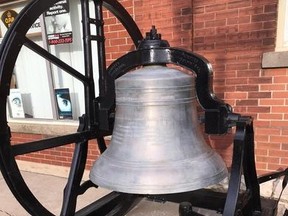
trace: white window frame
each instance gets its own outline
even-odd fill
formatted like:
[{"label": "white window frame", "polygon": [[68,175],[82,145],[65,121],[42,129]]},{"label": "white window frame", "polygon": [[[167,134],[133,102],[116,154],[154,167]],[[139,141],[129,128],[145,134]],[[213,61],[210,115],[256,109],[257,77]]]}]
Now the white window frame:
[{"label": "white window frame", "polygon": [[287,68],[288,66],[287,60],[288,56],[288,1],[286,0],[279,0],[278,3],[278,8],[277,13],[278,11],[277,25],[276,42],[275,47],[275,51],[263,53],[262,60],[262,68]]},{"label": "white window frame", "polygon": [[288,4],[287,0],[279,0],[278,3],[278,12],[277,27],[276,46],[275,51],[288,51]]}]

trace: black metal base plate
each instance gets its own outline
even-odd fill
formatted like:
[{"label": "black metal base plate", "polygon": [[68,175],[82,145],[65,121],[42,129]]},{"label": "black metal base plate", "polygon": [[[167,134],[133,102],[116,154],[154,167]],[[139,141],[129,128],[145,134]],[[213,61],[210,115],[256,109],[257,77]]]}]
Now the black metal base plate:
[{"label": "black metal base plate", "polygon": [[[163,202],[163,203],[167,201],[177,203],[186,202],[190,202],[194,208],[208,209],[210,213],[212,209],[215,213],[215,215],[221,215],[223,211],[227,194],[222,192],[217,192],[207,189],[201,189],[199,190],[176,194],[158,195],[154,195],[148,196],[148,199],[152,201]],[[261,216],[277,216],[277,208],[275,211],[274,209],[277,204],[277,200],[261,197],[261,203],[262,209]],[[246,202],[244,194],[239,194],[239,200],[244,202]],[[238,209],[242,209],[244,204],[238,203]],[[245,212],[241,214],[243,215],[247,216]],[[220,214],[216,214],[218,212]]]},{"label": "black metal base plate", "polygon": [[277,204],[277,200],[273,199],[265,198],[261,198],[262,213],[261,216],[276,216],[277,214],[277,207],[275,211],[274,210],[274,209]]}]

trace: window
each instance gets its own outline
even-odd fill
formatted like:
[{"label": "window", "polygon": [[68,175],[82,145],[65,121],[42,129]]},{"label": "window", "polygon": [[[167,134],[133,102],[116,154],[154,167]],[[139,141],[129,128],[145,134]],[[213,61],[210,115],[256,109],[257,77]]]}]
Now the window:
[{"label": "window", "polygon": [[288,67],[287,59],[288,57],[288,8],[288,4],[287,0],[279,0],[278,5],[278,13],[277,28],[276,45],[275,50],[276,51],[263,53],[262,62],[262,68],[279,68],[283,67],[284,68]]},{"label": "window", "polygon": [[[23,46],[19,54],[14,70],[13,78],[11,84],[11,97],[16,97],[9,99],[9,114],[10,120],[14,120],[21,121],[21,119],[50,119],[55,120],[63,118],[67,118],[76,120],[85,112],[84,101],[84,89],[82,83],[57,67],[50,63],[40,56],[29,49]],[[45,13],[40,17],[31,28],[27,35],[33,41],[78,71],[84,74],[84,58],[82,40],[81,11],[80,2],[75,0],[69,0],[60,2],[69,4],[69,10],[72,28],[72,32],[73,42],[54,45],[49,45],[47,38],[47,32],[45,26]],[[25,5],[27,1],[18,1],[10,4],[0,5],[0,16],[7,12],[10,17],[9,10],[19,13]],[[72,109],[72,115],[62,115],[59,104],[61,100],[66,107],[71,105]],[[16,114],[13,113],[12,100],[16,98],[21,98],[22,105],[21,109],[16,110]],[[1,36],[3,36],[7,30],[7,23],[0,21]],[[98,77],[97,65],[94,65],[94,79],[97,81]],[[94,51],[93,56],[96,56],[97,48],[93,45]],[[98,93],[97,82],[95,83],[96,96]],[[91,5],[91,14],[93,14],[93,8]],[[20,115],[22,111],[24,115]],[[65,93],[65,99],[63,96]],[[19,106],[19,100],[17,105]]]}]

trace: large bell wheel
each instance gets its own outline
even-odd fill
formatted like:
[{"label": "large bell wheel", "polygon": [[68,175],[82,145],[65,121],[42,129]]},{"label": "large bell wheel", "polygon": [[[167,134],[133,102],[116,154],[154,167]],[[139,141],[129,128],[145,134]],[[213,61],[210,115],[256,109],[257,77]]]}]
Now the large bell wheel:
[{"label": "large bell wheel", "polygon": [[[23,9],[6,34],[2,42],[0,52],[0,167],[3,176],[10,189],[21,205],[32,215],[46,216],[53,214],[40,203],[26,184],[15,159],[17,155],[22,155],[72,143],[75,143],[75,148],[70,169],[70,172],[64,192],[61,215],[124,215],[132,204],[134,199],[131,195],[118,194],[113,192],[100,201],[101,205],[95,201],[95,206],[91,205],[75,213],[77,197],[80,193],[84,193],[87,188],[93,183],[87,182],[81,185],[81,182],[86,163],[87,155],[88,141],[96,138],[100,149],[105,150],[103,137],[105,133],[100,132],[95,129],[94,114],[93,105],[95,98],[94,85],[91,81],[91,76],[85,67],[85,74],[79,72],[42,48],[25,36],[31,26],[39,16],[59,0],[33,0]],[[80,120],[78,131],[72,134],[52,138],[18,145],[11,145],[11,134],[7,118],[6,102],[9,95],[10,83],[15,63],[23,45],[82,82],[84,86],[85,96],[85,115]],[[102,5],[110,11],[119,19],[130,35],[136,45],[142,38],[140,31],[132,19],[126,11],[117,1],[109,0],[100,1],[94,0],[94,4]],[[82,12],[82,23],[89,19],[83,12],[89,3],[89,0],[81,0]],[[97,54],[103,54],[102,59],[105,62],[105,51]],[[102,12],[102,10],[96,10],[96,14]],[[86,68],[89,63],[89,59],[85,63]],[[88,51],[84,49],[84,53],[86,56]]]}]

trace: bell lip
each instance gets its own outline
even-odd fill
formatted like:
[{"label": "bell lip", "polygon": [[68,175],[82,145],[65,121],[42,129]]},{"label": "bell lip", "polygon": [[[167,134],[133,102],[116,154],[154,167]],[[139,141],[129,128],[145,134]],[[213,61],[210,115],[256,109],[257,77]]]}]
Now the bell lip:
[{"label": "bell lip", "polygon": [[[121,167],[130,167],[130,170],[133,174],[133,169],[141,169],[149,167],[149,170],[152,166],[154,171],[157,166],[159,170],[158,175],[163,167],[173,167],[165,163],[165,166],[160,166],[152,163],[143,164],[143,160],[141,163],[129,163],[117,160],[113,160],[104,153],[94,164],[90,173],[90,179],[92,182],[100,187],[106,188],[111,190],[125,193],[138,194],[161,194],[178,193],[192,191],[210,186],[216,184],[220,182],[228,176],[228,171],[226,166],[222,158],[213,149],[209,149],[211,150],[204,153],[206,154],[202,154],[197,157],[189,158],[186,160],[173,161],[175,171],[178,168],[182,168],[179,170],[184,170],[186,166],[186,173],[191,173],[190,178],[185,177],[186,180],[181,182],[180,178],[173,183],[169,182],[165,184],[159,185],[152,184],[148,182],[140,184],[141,183],[136,184],[129,180],[128,182],[123,181],[120,183],[116,181],[108,175],[105,171],[101,170],[101,162],[109,164],[110,168],[114,167],[113,168],[114,172],[120,171],[120,173],[129,173],[129,170],[121,170]],[[194,163],[196,161],[204,161],[203,160],[208,162],[211,168],[212,173],[208,171],[203,174],[196,177],[192,174],[198,169],[190,162]],[[121,175],[119,176],[114,176],[118,179],[122,179]],[[209,163],[209,158],[216,163]],[[184,176],[184,173],[183,173],[178,176]],[[156,175],[154,179],[158,179]],[[105,168],[109,169],[108,166]],[[162,176],[166,176],[165,174]]]},{"label": "bell lip", "polygon": [[[114,191],[123,193],[136,194],[151,195],[162,194],[169,194],[182,193],[196,190],[208,187],[219,183],[225,179],[228,175],[228,171],[226,167],[224,169],[217,173],[217,174],[206,179],[201,179],[201,184],[196,183],[198,184],[195,185],[195,181],[184,184],[180,184],[174,185],[173,186],[169,185],[165,186],[168,188],[159,188],[159,186],[155,186],[139,185],[135,186],[127,187],[127,185],[115,184],[115,182],[110,182],[106,179],[94,174],[90,173],[89,177],[91,181],[99,187],[105,188]],[[96,181],[94,180],[97,179]]]}]

